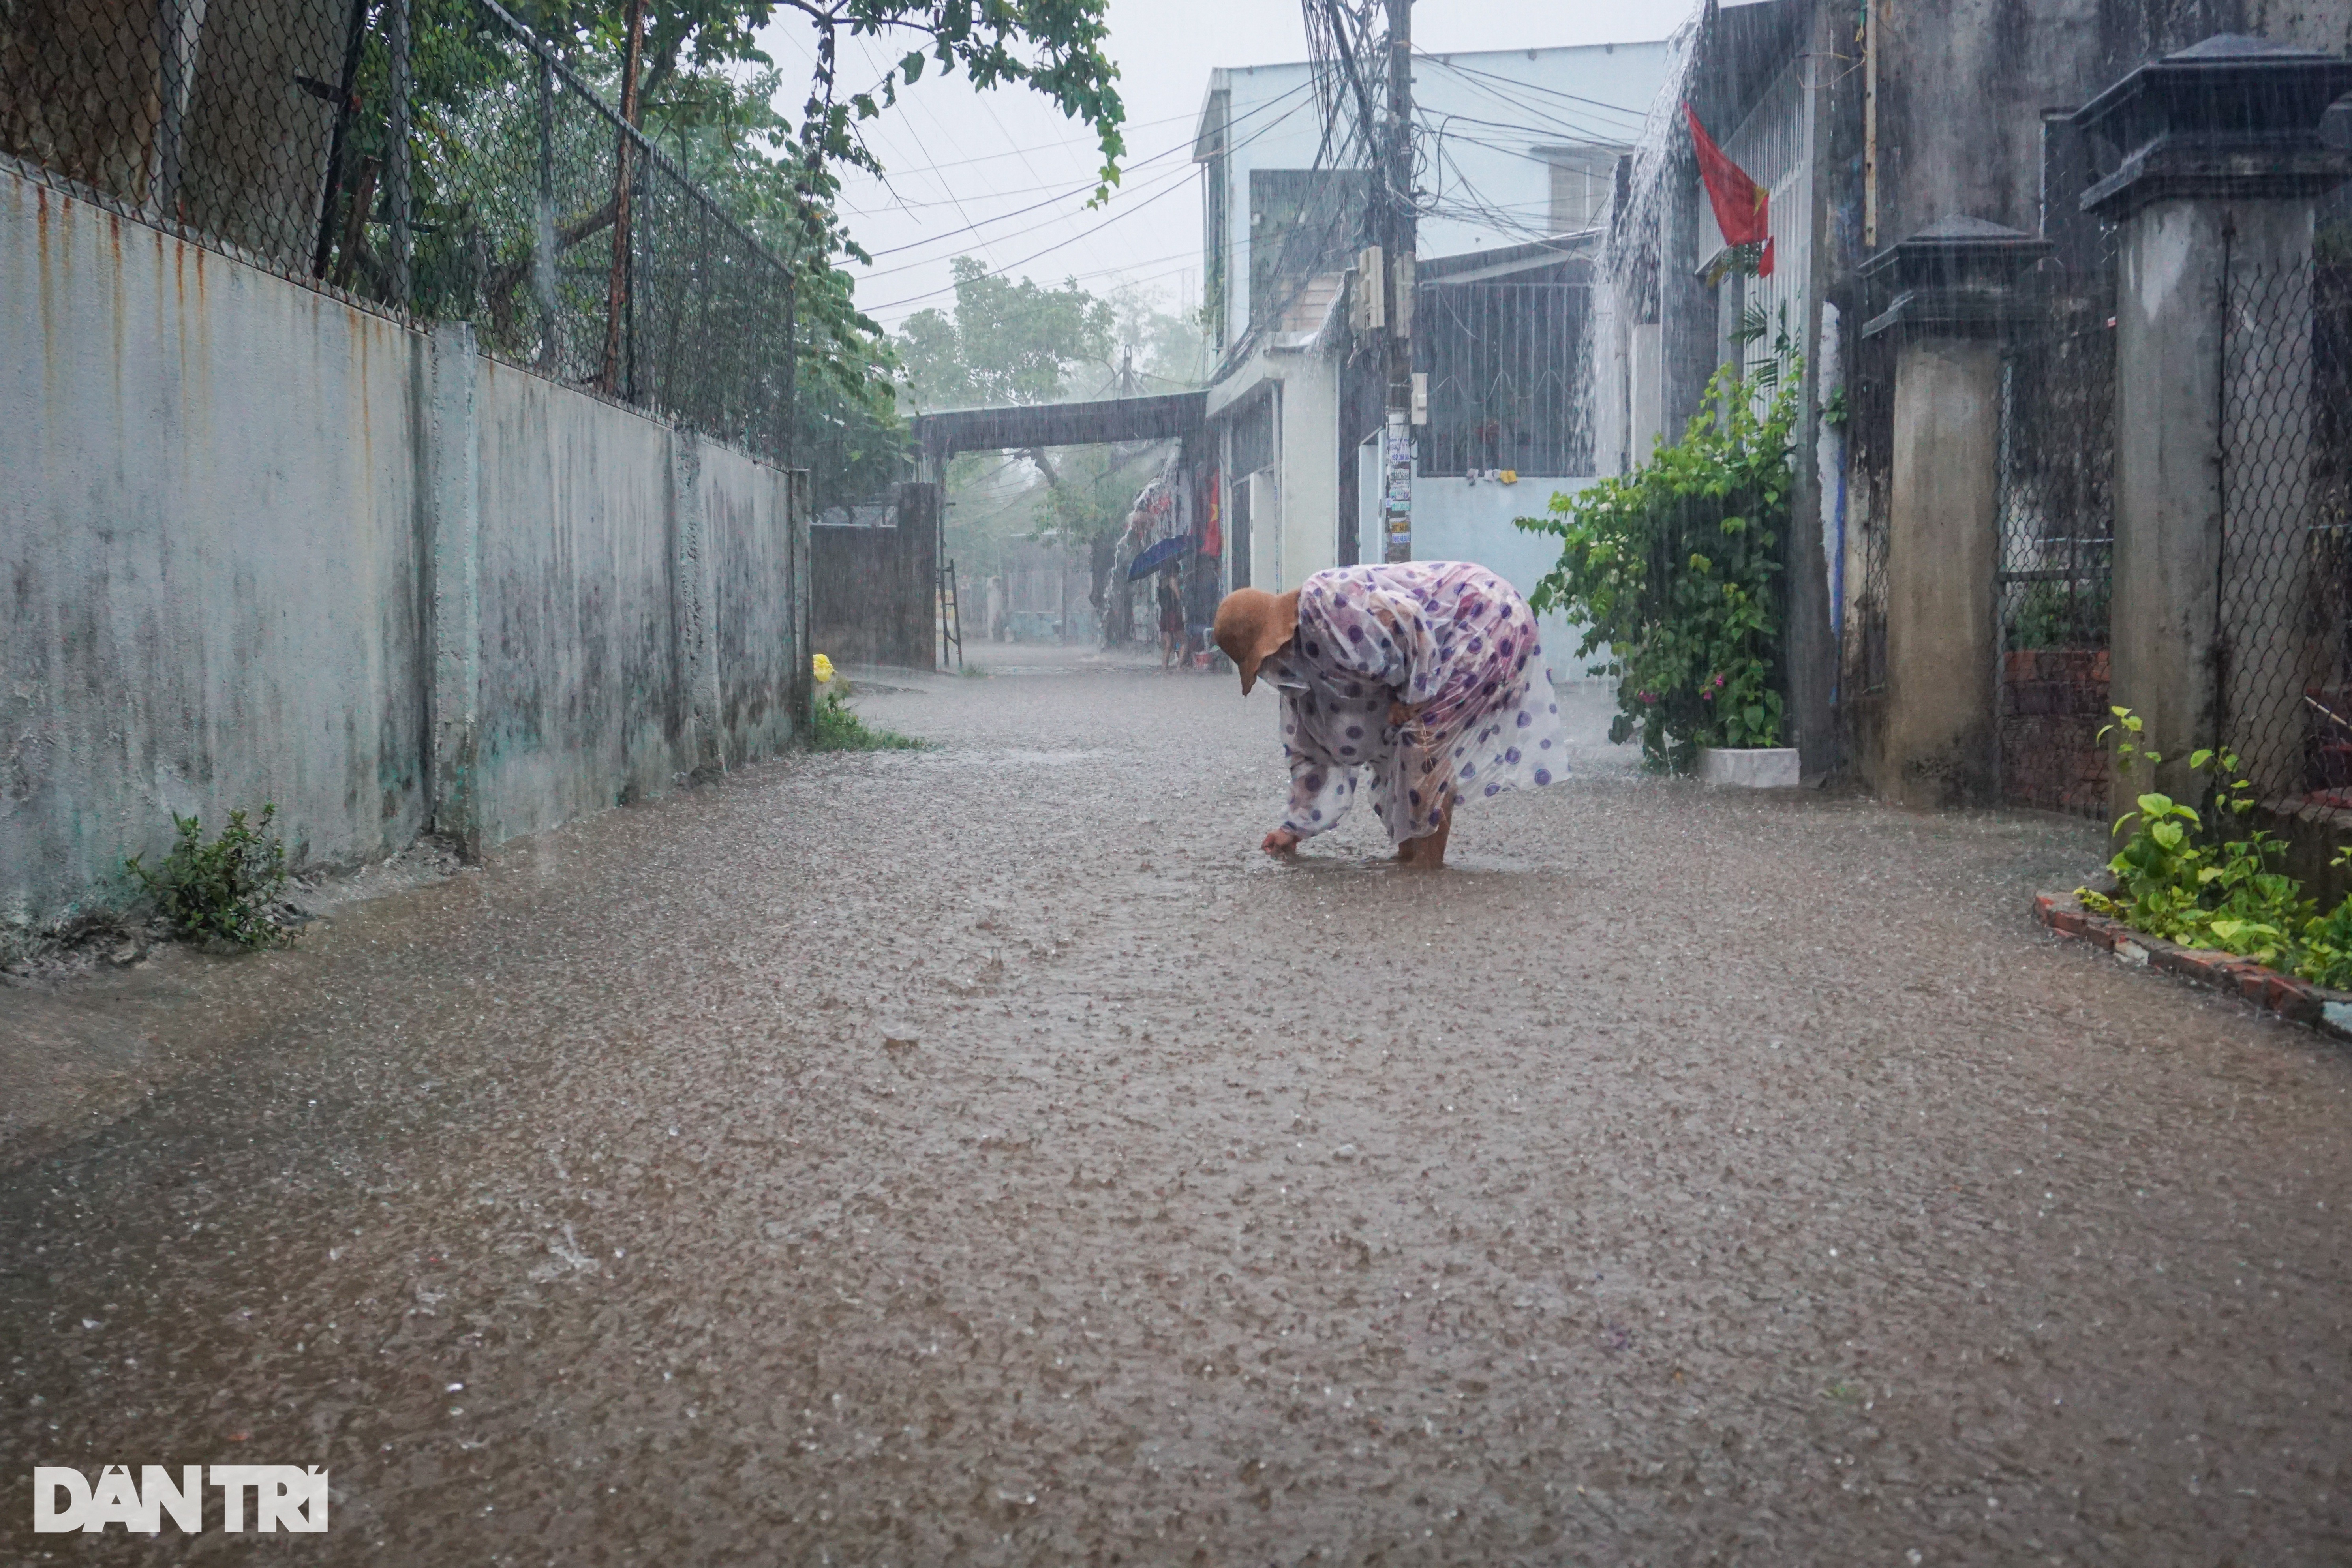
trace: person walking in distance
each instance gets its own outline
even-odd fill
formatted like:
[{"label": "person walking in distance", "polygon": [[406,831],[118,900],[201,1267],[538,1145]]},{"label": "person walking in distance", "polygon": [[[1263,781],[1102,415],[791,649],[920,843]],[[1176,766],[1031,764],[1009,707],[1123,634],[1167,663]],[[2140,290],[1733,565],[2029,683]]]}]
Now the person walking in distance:
[{"label": "person walking in distance", "polygon": [[1164,671],[1169,670],[1182,654],[1185,643],[1185,635],[1182,601],[1177,588],[1173,572],[1170,570],[1160,575],[1156,594],[1160,634]]}]

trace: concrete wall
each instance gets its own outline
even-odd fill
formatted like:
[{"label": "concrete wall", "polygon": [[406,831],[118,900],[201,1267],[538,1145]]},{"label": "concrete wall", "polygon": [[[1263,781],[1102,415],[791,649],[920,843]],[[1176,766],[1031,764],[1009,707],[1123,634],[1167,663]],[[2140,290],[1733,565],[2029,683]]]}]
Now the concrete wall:
[{"label": "concrete wall", "polygon": [[1269,527],[1259,529],[1259,538],[1279,538],[1278,581],[1263,578],[1258,584],[1278,592],[1298,586],[1308,575],[1336,566],[1339,556],[1339,487],[1336,458],[1339,452],[1339,361],[1337,355],[1310,347],[1297,350],[1277,350],[1267,357],[1283,372],[1277,405],[1280,420],[1277,450],[1279,532]]},{"label": "concrete wall", "polygon": [[1995,674],[1999,653],[1993,609],[2000,528],[1996,481],[2000,448],[2000,348],[1990,339],[1920,339],[1905,342],[1898,350],[1886,595],[1888,696],[1878,783],[1909,805],[1945,807],[1989,803],[1995,794]]},{"label": "concrete wall", "polygon": [[697,443],[702,473],[711,625],[709,635],[716,706],[717,762],[729,768],[776,753],[790,744],[797,731],[794,715],[804,712],[811,674],[799,631],[805,622],[809,576],[806,551],[793,523],[806,498],[776,483],[777,471],[737,451]]},{"label": "concrete wall", "polygon": [[175,811],[217,825],[228,810],[275,801],[288,844],[305,863],[350,864],[396,851],[430,826],[478,846],[674,785],[698,768],[772,753],[790,737],[802,616],[788,476],[624,409],[475,356],[464,328],[423,335],[0,171],[0,559],[11,591],[0,636],[0,920],[30,925],[121,894],[121,858],[167,849]]},{"label": "concrete wall", "polygon": [[278,803],[285,837],[309,859],[352,862],[404,845],[427,820],[422,759],[426,721],[419,594],[416,340],[399,326],[0,172],[0,555],[8,575],[0,752],[0,919],[33,920],[114,880],[123,854],[167,847],[174,811],[215,821],[232,807]]},{"label": "concrete wall", "polygon": [[[1261,349],[1210,395],[1209,416],[1230,475],[1238,439],[1229,439],[1232,425],[1269,406],[1274,423],[1270,461],[1234,477],[1249,488],[1247,584],[1278,593],[1298,586],[1307,577],[1338,564],[1342,528],[1338,458],[1340,455],[1340,362],[1334,344],[1318,337],[1295,345]],[[1231,560],[1235,534],[1229,516],[1224,528],[1229,573],[1242,565]]]},{"label": "concrete wall", "polygon": [[688,716],[671,606],[677,538],[670,431],[525,372],[486,361],[479,384],[482,647],[479,819],[486,841],[493,843],[663,789],[677,768]]},{"label": "concrete wall", "polygon": [[1946,4],[1884,6],[1879,47],[1880,243],[1892,243],[1945,216],[1960,213],[2032,233],[2039,232],[2044,110],[2076,109],[2138,65],[2219,33],[2247,33],[2338,55],[2352,47],[2352,6],[2336,0],[1948,0]]}]

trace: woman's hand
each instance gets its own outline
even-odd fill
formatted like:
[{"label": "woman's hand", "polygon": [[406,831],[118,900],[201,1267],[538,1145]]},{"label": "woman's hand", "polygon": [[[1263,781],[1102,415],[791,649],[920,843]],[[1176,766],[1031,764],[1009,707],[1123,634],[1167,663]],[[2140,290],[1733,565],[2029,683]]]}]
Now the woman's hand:
[{"label": "woman's hand", "polygon": [[1301,841],[1301,835],[1286,829],[1277,828],[1267,834],[1260,846],[1265,853],[1277,855],[1293,852]]}]

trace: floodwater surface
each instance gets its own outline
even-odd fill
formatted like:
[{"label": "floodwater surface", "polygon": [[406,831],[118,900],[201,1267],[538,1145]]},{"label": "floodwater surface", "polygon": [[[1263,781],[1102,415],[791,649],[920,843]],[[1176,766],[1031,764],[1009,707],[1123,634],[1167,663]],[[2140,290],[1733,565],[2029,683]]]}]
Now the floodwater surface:
[{"label": "floodwater surface", "polygon": [[2035,817],[1910,815],[1853,799],[1738,795],[1642,777],[1598,743],[1565,786],[1465,810],[1445,873],[1389,867],[1368,812],[1288,865],[1256,853],[1283,785],[1269,694],[1038,655],[1021,674],[911,681],[861,706],[937,751],[791,758],[500,850],[486,868],[334,913],[288,954],[197,959],[0,1002],[81,1039],[120,1030],[154,1080],[0,1170],[0,1540],[10,1561],[227,1561],[257,1542],[30,1534],[32,1465],[311,1463],[331,1470],[331,1530],[269,1543],[285,1561],[397,1563],[2328,1563],[2349,1559],[2352,1066],[2316,1037],[2036,931],[2029,894],[2080,882],[2100,855],[2097,827]]}]

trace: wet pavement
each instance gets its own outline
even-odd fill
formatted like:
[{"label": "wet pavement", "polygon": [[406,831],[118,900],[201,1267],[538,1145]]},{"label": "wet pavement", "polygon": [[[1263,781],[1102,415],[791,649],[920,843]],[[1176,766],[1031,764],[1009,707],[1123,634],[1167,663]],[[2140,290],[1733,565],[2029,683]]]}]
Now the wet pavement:
[{"label": "wet pavement", "polygon": [[869,717],[940,743],[930,752],[795,758],[506,848],[487,869],[335,912],[291,952],[229,961],[176,955],[54,995],[0,991],[0,1014],[94,1057],[80,1122],[22,1139],[0,1182],[0,1552],[8,1561],[243,1561],[258,1538],[32,1536],[25,1480],[33,1464],[319,1463],[331,1468],[331,1531],[268,1542],[282,1560],[400,1563],[2326,1563],[2351,1561],[2352,1061],[2315,1036],[2034,931],[2027,895],[2079,881],[2098,855],[2098,829],[2041,817],[1918,817],[1855,800],[1739,795],[1643,778],[1597,743],[1568,786],[1465,810],[1444,874],[1382,865],[1369,814],[1286,866],[1255,853],[1281,787],[1271,703],[1214,682],[992,649],[998,673],[867,696]]}]

